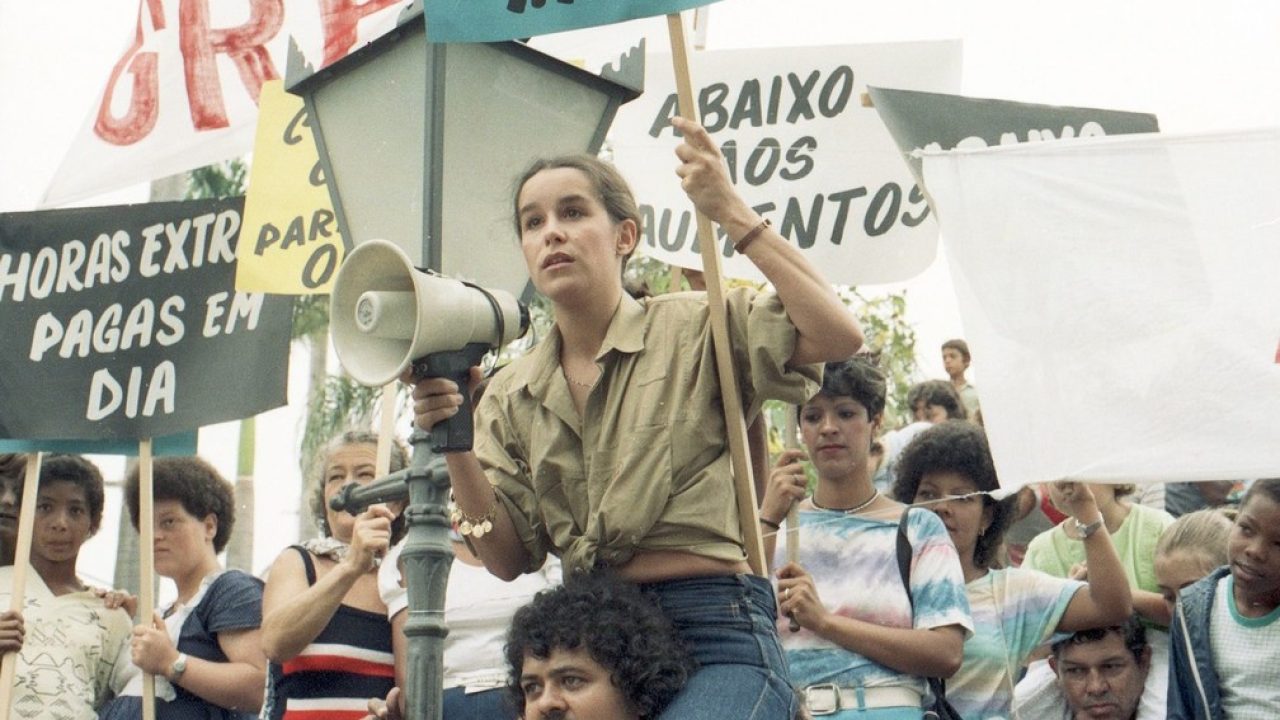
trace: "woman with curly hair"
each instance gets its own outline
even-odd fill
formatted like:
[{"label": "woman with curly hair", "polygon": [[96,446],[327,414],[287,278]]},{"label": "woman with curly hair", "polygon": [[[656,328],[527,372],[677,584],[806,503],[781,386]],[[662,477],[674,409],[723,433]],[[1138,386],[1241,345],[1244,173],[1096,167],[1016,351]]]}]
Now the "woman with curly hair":
[{"label": "woman with curly hair", "polygon": [[975,632],[965,643],[961,667],[947,682],[947,698],[965,720],[1009,717],[1016,680],[1034,650],[1057,632],[1068,632],[1120,624],[1131,613],[1131,598],[1124,572],[1088,485],[1062,482],[1058,491],[1075,520],[1068,522],[1082,538],[1090,568],[1088,584],[1021,568],[992,567],[1016,497],[998,503],[988,493],[1000,489],[984,430],[973,423],[953,420],[936,425],[922,433],[903,451],[893,492],[895,499],[928,507],[940,518],[958,551]]},{"label": "woman with curly hair", "polygon": [[630,584],[601,574],[572,576],[565,585],[538,593],[532,601],[515,613],[504,649],[510,673],[508,688],[523,720],[546,720],[568,716],[581,720],[646,720],[659,717],[686,682],[694,667],[667,619],[653,603]]},{"label": "woman with curly hair", "polygon": [[[350,484],[364,485],[374,481],[378,435],[367,431],[347,431],[336,436],[320,450],[312,466],[311,508],[324,536],[284,550],[271,567],[263,602],[262,642],[267,656],[282,667],[273,702],[285,720],[327,712],[326,717],[360,716],[368,697],[384,697],[394,685],[393,640],[387,609],[379,596],[377,560],[391,545],[393,514],[386,506],[374,505],[358,516],[329,509],[328,501]],[[392,443],[390,470],[394,472],[407,466],[407,453],[401,443]]]},{"label": "woman with curly hair", "polygon": [[[173,457],[154,460],[154,521],[155,571],[176,583],[177,599],[151,620],[134,628],[130,649],[134,675],[120,695],[101,709],[99,716],[105,720],[135,720],[141,716],[141,672],[156,675],[156,717],[160,720],[252,720],[262,703],[266,662],[260,640],[262,585],[256,578],[237,570],[223,570],[217,557],[229,540],[234,522],[235,502],[232,487],[209,463],[197,457]],[[139,528],[139,475],[136,466],[127,477],[125,494],[134,528]]]}]

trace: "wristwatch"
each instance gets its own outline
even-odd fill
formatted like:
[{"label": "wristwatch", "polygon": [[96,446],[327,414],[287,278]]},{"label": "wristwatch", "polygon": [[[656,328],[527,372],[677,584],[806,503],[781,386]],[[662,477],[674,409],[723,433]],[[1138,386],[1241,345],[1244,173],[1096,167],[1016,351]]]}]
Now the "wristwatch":
[{"label": "wristwatch", "polygon": [[176,684],[185,672],[187,668],[188,655],[181,652],[171,665],[167,677],[170,683]]},{"label": "wristwatch", "polygon": [[1092,523],[1085,524],[1080,522],[1079,518],[1073,518],[1074,522],[1074,529],[1079,539],[1084,540],[1088,538],[1103,526],[1104,522],[1101,517]]}]

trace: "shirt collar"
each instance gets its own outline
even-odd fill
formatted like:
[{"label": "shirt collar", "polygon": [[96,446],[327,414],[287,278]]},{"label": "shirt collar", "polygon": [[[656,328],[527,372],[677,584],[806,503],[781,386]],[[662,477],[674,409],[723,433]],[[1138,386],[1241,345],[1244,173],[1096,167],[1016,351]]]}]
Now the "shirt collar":
[{"label": "shirt collar", "polygon": [[[627,353],[636,353],[644,348],[645,305],[624,291],[607,330],[596,359],[601,359],[611,350]],[[558,327],[553,325],[549,335],[532,350],[529,361],[512,380],[511,390],[516,391],[527,387],[534,395],[544,398],[552,378],[560,371],[559,356],[562,340]]]},{"label": "shirt collar", "polygon": [[614,349],[624,353],[636,353],[644,348],[645,307],[629,294],[624,292],[607,331],[596,360],[604,356],[609,350]]}]

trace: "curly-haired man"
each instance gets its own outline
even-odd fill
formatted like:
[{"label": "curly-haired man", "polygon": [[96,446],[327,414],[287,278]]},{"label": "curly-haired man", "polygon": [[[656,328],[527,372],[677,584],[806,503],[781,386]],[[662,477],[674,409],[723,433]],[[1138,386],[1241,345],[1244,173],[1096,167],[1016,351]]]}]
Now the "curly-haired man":
[{"label": "curly-haired man", "polygon": [[[505,645],[510,699],[521,720],[655,720],[686,684],[694,665],[667,618],[636,586],[603,574],[571,575],[564,585],[542,591],[514,614]],[[371,699],[367,718],[400,720],[397,689],[385,700]]]},{"label": "curly-haired man", "polygon": [[633,585],[602,576],[573,576],[562,586],[541,592],[513,617],[505,651],[510,671],[508,686],[524,720],[635,720],[658,717],[684,685],[693,666],[662,612]]}]

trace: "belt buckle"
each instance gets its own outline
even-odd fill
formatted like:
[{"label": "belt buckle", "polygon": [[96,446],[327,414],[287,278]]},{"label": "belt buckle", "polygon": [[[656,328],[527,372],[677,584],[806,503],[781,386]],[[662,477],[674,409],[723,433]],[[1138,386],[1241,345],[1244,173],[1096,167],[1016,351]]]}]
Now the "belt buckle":
[{"label": "belt buckle", "polygon": [[834,683],[824,683],[807,686],[803,691],[806,706],[811,716],[821,716],[834,715],[840,708],[839,687]]}]

